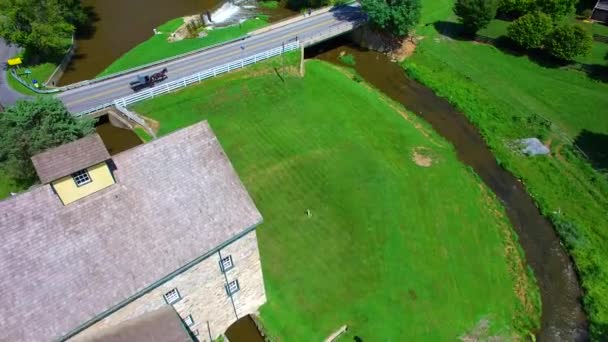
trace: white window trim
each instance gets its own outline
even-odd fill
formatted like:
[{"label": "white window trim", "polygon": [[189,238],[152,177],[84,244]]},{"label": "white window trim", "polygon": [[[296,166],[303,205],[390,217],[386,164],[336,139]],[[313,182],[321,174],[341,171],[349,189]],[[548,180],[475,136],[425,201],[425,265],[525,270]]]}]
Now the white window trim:
[{"label": "white window trim", "polygon": [[[225,273],[234,267],[234,264],[233,259],[231,255],[229,255],[226,257],[221,258],[220,263],[220,267],[221,271]],[[227,267],[224,263],[225,260],[228,260],[229,265]]]},{"label": "white window trim", "polygon": [[174,288],[164,294],[163,296],[167,304],[173,304],[177,302],[182,298],[180,293],[177,288]]},{"label": "white window trim", "polygon": [[240,289],[240,285],[237,278],[234,280],[225,285],[226,291],[229,296],[231,296],[238,292]]},{"label": "white window trim", "polygon": [[194,325],[194,321],[191,314],[190,314],[185,318],[184,319],[184,323],[189,327],[193,325]]},{"label": "white window trim", "polygon": [[[88,184],[92,182],[90,175],[86,169],[85,169],[74,172],[71,176],[73,180],[77,187],[80,187],[84,185]],[[78,180],[81,175],[84,175],[83,179],[85,179],[84,181],[80,182]]]}]

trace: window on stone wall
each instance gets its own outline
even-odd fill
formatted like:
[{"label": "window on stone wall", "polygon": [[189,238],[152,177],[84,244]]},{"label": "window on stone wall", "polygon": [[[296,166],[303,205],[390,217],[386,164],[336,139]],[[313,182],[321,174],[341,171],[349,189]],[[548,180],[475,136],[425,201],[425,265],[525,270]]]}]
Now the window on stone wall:
[{"label": "window on stone wall", "polygon": [[220,262],[220,268],[222,272],[226,272],[234,267],[233,261],[231,255],[222,258]]},{"label": "window on stone wall", "polygon": [[228,294],[228,295],[232,295],[239,291],[240,287],[239,286],[238,280],[236,280],[229,282],[226,286],[226,290]]},{"label": "window on stone wall", "polygon": [[189,315],[184,319],[184,323],[188,326],[192,326],[194,323],[192,316],[193,315]]},{"label": "window on stone wall", "polygon": [[181,298],[179,291],[178,292],[177,288],[175,288],[171,290],[164,294],[164,298],[165,300],[168,304],[172,304],[180,300]]}]

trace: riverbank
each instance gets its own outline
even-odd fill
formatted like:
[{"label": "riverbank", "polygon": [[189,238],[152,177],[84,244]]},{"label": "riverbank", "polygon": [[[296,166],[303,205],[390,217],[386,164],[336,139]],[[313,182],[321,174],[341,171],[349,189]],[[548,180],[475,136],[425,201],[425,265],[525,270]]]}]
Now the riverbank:
[{"label": "riverbank", "polygon": [[158,122],[160,136],[201,120],[208,120],[226,152],[264,217],[258,236],[268,302],[261,310],[261,319],[272,337],[305,341],[322,340],[341,325],[348,324],[349,331],[345,339],[398,340],[402,338],[448,340],[481,334],[480,338],[499,336],[509,340],[524,337],[538,325],[538,291],[522,259],[516,238],[498,201],[471,171],[458,161],[452,146],[439,136],[425,123],[347,71],[319,61],[306,62],[305,78],[294,76],[298,69],[294,64],[289,72],[282,72],[279,58],[268,68],[247,69],[209,80],[200,85],[138,104],[133,110]]},{"label": "riverbank", "polygon": [[[407,72],[455,105],[478,127],[501,165],[520,178],[544,215],[551,219],[577,265],[585,293],[584,302],[591,324],[591,332],[595,337],[606,336],[608,324],[608,265],[604,262],[608,257],[608,237],[605,230],[608,225],[608,179],[596,169],[606,168],[606,160],[601,157],[606,150],[608,135],[608,97],[608,84],[593,79],[591,75],[573,69],[546,66],[533,58],[508,53],[491,45],[463,40],[445,29],[459,27],[451,11],[453,0],[424,1],[421,24],[417,29],[417,35],[423,36],[413,56],[403,63]],[[538,137],[551,147],[552,155],[530,158],[515,151],[510,143],[516,138]],[[571,141],[582,147],[586,146],[596,170],[573,148]]]},{"label": "riverbank", "polygon": [[183,18],[179,18],[173,19],[158,27],[157,29],[159,33],[138,45],[117,59],[96,77],[101,77],[168,58],[241,37],[246,35],[247,33],[268,25],[267,17],[260,16],[259,17],[245,20],[243,23],[231,26],[220,28],[207,30],[207,36],[200,38],[190,38],[172,42],[168,41],[172,33],[180,27],[184,22]]}]

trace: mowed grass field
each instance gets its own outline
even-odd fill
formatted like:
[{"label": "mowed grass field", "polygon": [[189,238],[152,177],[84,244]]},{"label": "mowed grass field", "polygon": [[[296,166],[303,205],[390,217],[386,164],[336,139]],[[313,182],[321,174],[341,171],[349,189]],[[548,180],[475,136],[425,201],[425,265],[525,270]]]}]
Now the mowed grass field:
[{"label": "mowed grass field", "polygon": [[458,161],[452,147],[418,119],[363,83],[356,83],[348,72],[319,61],[309,61],[304,78],[287,75],[283,83],[273,69],[252,69],[205,81],[201,85],[135,105],[134,111],[160,122],[160,136],[202,120],[208,120],[231,161],[264,217],[258,236],[268,301],[261,309],[261,320],[270,335],[284,341],[321,341],[345,323],[350,331],[342,340],[348,341],[359,335],[364,341],[454,340],[489,322],[488,335],[500,335],[510,340],[516,335],[522,335],[539,321],[538,291],[524,265],[511,228],[498,202],[473,173]]},{"label": "mowed grass field", "polygon": [[[403,63],[409,73],[461,109],[482,132],[499,162],[521,179],[543,213],[552,220],[573,257],[582,277],[582,284],[586,293],[584,300],[592,325],[592,331],[596,337],[608,335],[608,214],[608,156],[608,84],[572,67],[548,67],[525,55],[516,55],[487,44],[482,44],[440,34],[433,22],[458,22],[452,12],[453,0],[423,1],[423,15],[416,34],[424,36],[413,55]],[[538,137],[551,147],[552,152],[549,156],[528,158],[509,147],[513,139]],[[592,158],[595,169],[575,151],[570,141],[576,141],[577,145],[583,147]],[[496,20],[489,30],[495,34],[507,25]],[[598,64],[594,51],[589,57],[581,58],[579,62],[594,60]],[[594,42],[594,50],[605,49],[605,44]]]}]

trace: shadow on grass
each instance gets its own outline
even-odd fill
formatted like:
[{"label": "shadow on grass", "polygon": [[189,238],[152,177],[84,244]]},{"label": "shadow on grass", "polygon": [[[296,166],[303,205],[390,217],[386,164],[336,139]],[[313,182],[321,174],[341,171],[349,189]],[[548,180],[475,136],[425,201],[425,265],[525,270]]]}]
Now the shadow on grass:
[{"label": "shadow on grass", "polygon": [[589,158],[593,167],[602,172],[608,172],[608,135],[605,134],[592,132],[584,129],[575,139],[575,144],[581,149],[582,149]]}]

